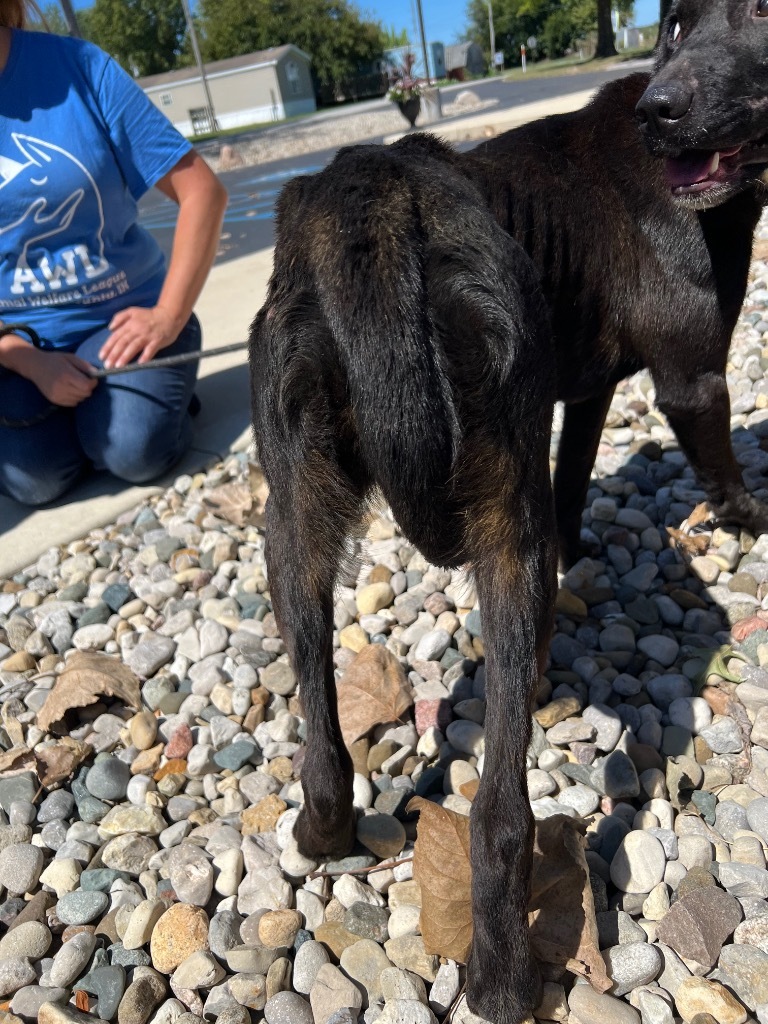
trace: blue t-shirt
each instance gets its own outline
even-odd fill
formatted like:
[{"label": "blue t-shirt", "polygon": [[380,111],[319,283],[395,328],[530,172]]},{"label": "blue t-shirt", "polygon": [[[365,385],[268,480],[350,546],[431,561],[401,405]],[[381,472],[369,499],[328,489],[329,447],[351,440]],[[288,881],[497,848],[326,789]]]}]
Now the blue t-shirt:
[{"label": "blue t-shirt", "polygon": [[0,321],[31,324],[54,348],[71,348],[107,325],[115,313],[131,305],[150,307],[156,303],[165,273],[163,254],[150,234],[137,224],[137,201],[189,151],[190,145],[114,60],[89,42],[35,32],[13,31],[9,59],[0,77]]}]

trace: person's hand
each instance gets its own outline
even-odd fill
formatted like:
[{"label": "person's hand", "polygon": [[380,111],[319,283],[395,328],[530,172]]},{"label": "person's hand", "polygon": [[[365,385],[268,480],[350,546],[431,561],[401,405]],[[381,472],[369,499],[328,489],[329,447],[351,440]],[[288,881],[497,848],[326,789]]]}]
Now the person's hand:
[{"label": "person's hand", "polygon": [[163,307],[156,306],[151,308],[130,307],[115,315],[109,325],[111,333],[99,352],[99,357],[106,368],[124,367],[138,357],[138,363],[144,363],[154,358],[158,351],[170,345],[177,337],[181,329],[175,317]]},{"label": "person's hand", "polygon": [[74,407],[90,396],[99,381],[91,376],[92,366],[74,354],[45,351],[34,353],[38,356],[26,375],[52,404],[64,407]]}]

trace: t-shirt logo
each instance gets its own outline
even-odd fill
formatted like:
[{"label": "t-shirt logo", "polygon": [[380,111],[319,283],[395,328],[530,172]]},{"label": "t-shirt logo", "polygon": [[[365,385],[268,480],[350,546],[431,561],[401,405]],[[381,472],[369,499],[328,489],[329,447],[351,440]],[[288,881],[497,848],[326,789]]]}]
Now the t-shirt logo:
[{"label": "t-shirt logo", "polygon": [[93,177],[83,164],[64,148],[26,135],[11,133],[16,149],[11,156],[0,155],[0,246],[18,254],[10,290],[15,297],[57,293],[63,289],[76,288],[104,275],[110,268],[104,256],[104,215],[101,195]]}]

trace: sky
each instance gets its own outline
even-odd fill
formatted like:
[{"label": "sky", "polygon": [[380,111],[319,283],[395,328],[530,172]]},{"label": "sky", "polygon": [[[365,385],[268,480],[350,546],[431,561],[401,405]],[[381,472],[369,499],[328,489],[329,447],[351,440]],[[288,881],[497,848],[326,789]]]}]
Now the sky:
[{"label": "sky", "polygon": [[[459,40],[466,27],[466,0],[421,0],[426,33],[430,40],[441,41],[448,44]],[[412,41],[418,38],[413,14],[414,0],[358,0],[358,5],[362,10],[387,26],[393,26],[397,29],[406,28]],[[659,7],[658,0],[635,0],[635,23],[639,25],[650,24],[657,20]]]},{"label": "sky", "polygon": [[[459,41],[465,30],[467,23],[466,14],[467,0],[422,0],[422,8],[424,16],[426,33],[430,41],[440,41],[446,44]],[[393,26],[397,29],[407,28],[411,41],[418,41],[418,27],[415,22],[414,12],[415,8],[414,0],[356,0],[358,7],[366,14],[388,26]],[[635,0],[635,16],[634,23],[639,25],[650,24],[658,20],[659,0]],[[74,0],[74,7],[79,8],[90,6],[94,0]]]}]

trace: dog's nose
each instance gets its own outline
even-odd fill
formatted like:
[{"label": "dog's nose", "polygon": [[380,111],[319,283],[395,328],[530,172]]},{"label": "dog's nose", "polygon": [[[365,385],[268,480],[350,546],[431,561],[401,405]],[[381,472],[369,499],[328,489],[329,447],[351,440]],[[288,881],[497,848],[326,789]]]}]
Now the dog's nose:
[{"label": "dog's nose", "polygon": [[665,129],[676,125],[690,110],[693,99],[693,91],[688,87],[676,81],[662,84],[651,84],[641,98],[636,107],[636,113],[641,123],[649,127],[658,134],[663,134]]}]

